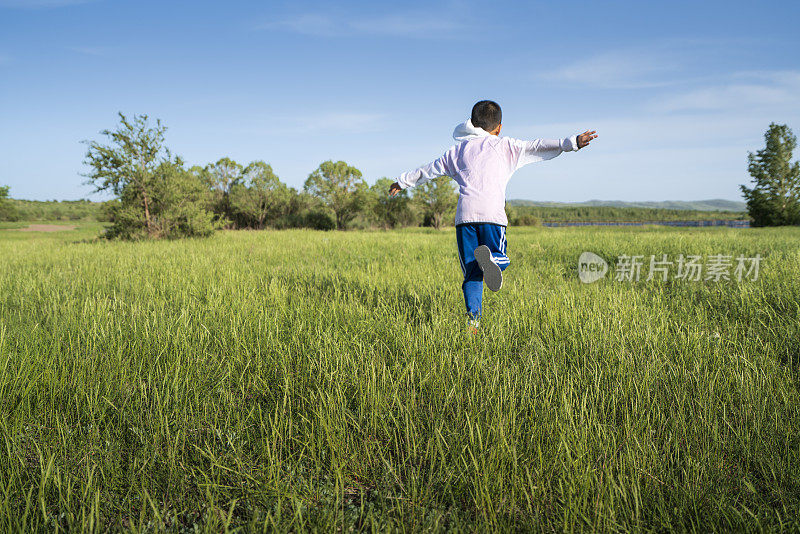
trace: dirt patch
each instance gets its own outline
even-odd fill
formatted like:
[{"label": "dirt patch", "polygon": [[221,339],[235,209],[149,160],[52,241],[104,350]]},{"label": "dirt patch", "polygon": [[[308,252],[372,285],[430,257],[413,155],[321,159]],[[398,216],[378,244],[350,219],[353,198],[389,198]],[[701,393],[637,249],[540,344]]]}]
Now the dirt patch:
[{"label": "dirt patch", "polygon": [[16,230],[23,232],[52,232],[73,230],[77,228],[77,226],[71,225],[59,225],[37,224],[33,224],[25,228],[21,228]]}]

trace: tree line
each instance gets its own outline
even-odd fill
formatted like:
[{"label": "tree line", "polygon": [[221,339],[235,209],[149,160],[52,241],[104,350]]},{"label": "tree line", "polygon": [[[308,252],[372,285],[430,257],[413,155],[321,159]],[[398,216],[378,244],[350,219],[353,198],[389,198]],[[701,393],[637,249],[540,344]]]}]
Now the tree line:
[{"label": "tree line", "polygon": [[746,220],[750,218],[746,212],[679,209],[601,206],[507,206],[506,210],[510,224],[514,226],[535,226],[547,222],[648,222],[702,220]]},{"label": "tree line", "polygon": [[39,201],[8,198],[9,187],[0,188],[0,221],[96,221],[105,222],[109,221],[109,211],[114,202],[97,202],[86,199],[74,200],[61,200]]},{"label": "tree line", "polygon": [[[536,226],[548,222],[589,221],[605,222],[626,221],[674,221],[697,220],[750,220],[749,215],[745,211],[704,210],[603,206],[530,206],[509,204],[506,209],[510,226]],[[110,211],[119,201],[93,201],[86,199],[70,201],[35,201],[9,198],[6,205],[0,204],[0,221],[89,221],[110,222]],[[257,225],[245,226],[245,228],[269,227],[263,220]],[[377,197],[377,201],[384,201],[384,197]],[[442,224],[449,222],[447,215]]]},{"label": "tree line", "polygon": [[419,187],[412,196],[405,192],[393,198],[386,196],[391,180],[382,177],[369,187],[360,170],[342,161],[324,161],[309,175],[301,191],[282,183],[270,165],[263,161],[254,161],[244,165],[226,157],[204,166],[187,166],[181,158],[172,154],[165,144],[165,128],[159,120],[152,125],[145,114],[129,118],[120,113],[120,122],[116,129],[102,131],[105,142],[89,141],[85,162],[89,169],[86,176],[97,192],[109,192],[117,199],[110,207],[108,237],[129,239],[167,237],[206,236],[221,228],[242,229],[305,227],[324,230],[373,227],[390,228],[417,225],[441,226],[455,207],[457,196],[449,177],[433,180]]},{"label": "tree line", "polygon": [[[127,117],[121,113],[117,129],[101,131],[106,143],[89,142],[85,162],[90,170],[86,176],[96,190],[110,192],[115,199],[101,203],[87,201],[40,202],[9,199],[9,187],[0,187],[0,220],[98,220],[111,222],[106,237],[124,238],[205,236],[220,228],[251,229],[302,227],[327,230],[353,228],[392,228],[423,225],[439,228],[452,219],[457,197],[450,178],[442,177],[415,188],[413,196],[405,190],[392,199],[387,193],[391,180],[383,177],[370,187],[358,169],[342,161],[326,161],[310,174],[300,191],[281,182],[269,164],[259,160],[243,165],[227,157],[205,166],[187,166],[181,158],[173,155],[165,145],[165,127],[158,121],[151,126],[146,115]],[[800,225],[800,163],[791,159],[797,140],[787,126],[772,123],[765,134],[765,148],[748,155],[748,169],[753,179],[752,187],[741,186],[753,226]],[[698,212],[642,208],[513,206],[507,209],[511,225],[536,225],[544,221],[590,220],[603,221],[633,220],[729,219],[743,216],[728,212]]]}]

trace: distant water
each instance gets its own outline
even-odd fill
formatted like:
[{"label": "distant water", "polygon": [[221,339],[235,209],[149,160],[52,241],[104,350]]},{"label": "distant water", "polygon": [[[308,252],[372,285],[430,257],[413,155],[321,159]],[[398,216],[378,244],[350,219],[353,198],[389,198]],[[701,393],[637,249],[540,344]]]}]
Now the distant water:
[{"label": "distant water", "polygon": [[655,225],[682,227],[701,227],[722,226],[736,228],[750,228],[750,220],[701,220],[699,221],[653,221],[631,222],[611,221],[607,222],[591,221],[559,222],[542,222],[543,226],[551,227],[574,226],[632,226]]}]

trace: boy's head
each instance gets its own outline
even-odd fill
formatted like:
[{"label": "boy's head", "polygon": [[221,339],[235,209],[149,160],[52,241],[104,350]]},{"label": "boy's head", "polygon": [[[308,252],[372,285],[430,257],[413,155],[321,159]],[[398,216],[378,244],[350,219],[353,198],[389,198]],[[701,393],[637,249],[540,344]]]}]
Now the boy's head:
[{"label": "boy's head", "polygon": [[500,106],[496,102],[488,100],[483,100],[476,103],[472,108],[471,119],[473,126],[481,128],[486,131],[495,135],[499,134],[502,121],[502,114]]}]

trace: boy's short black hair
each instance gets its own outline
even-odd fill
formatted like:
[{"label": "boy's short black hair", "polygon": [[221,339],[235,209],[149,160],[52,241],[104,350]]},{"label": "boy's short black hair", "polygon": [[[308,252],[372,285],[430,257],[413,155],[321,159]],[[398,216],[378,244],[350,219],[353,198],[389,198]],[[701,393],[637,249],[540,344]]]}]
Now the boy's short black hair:
[{"label": "boy's short black hair", "polygon": [[473,126],[481,128],[488,132],[493,131],[502,121],[502,112],[500,107],[496,102],[488,100],[483,100],[476,103],[472,108],[471,119]]}]

